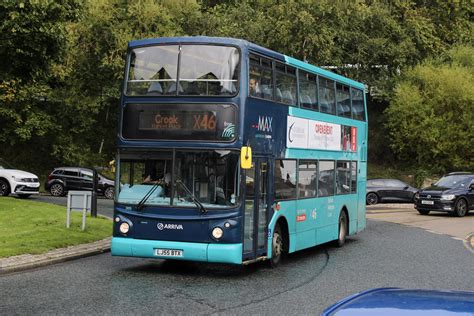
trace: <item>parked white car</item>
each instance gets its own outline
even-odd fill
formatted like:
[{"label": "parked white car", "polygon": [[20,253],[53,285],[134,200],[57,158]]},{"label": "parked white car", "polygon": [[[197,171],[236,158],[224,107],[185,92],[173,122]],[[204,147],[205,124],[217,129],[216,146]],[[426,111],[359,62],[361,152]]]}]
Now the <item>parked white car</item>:
[{"label": "parked white car", "polygon": [[31,173],[25,171],[19,170],[13,168],[3,160],[0,158],[0,196],[7,196],[10,194],[14,194],[21,198],[26,198],[33,194],[39,194],[39,189],[40,185],[39,180],[37,176]]}]

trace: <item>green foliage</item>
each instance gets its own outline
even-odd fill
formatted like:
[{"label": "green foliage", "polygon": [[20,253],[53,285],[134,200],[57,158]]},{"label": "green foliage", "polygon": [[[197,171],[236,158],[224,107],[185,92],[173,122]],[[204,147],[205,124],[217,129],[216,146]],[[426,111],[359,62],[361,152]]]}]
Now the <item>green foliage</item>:
[{"label": "green foliage", "polygon": [[424,183],[427,178],[430,174],[428,170],[421,168],[420,168],[416,170],[414,177],[414,186],[418,188],[420,188],[424,187]]},{"label": "green foliage", "polygon": [[76,0],[44,1],[19,1],[7,0],[0,3],[0,35],[2,42],[0,49],[0,59],[4,62],[0,63],[0,124],[2,128],[0,134],[0,144],[3,156],[17,161],[20,166],[31,165],[31,160],[35,160],[35,164],[42,164],[43,155],[49,156],[47,143],[51,143],[49,138],[57,132],[58,125],[55,121],[56,116],[62,109],[51,106],[47,101],[58,83],[56,75],[53,71],[55,64],[63,61],[66,54],[67,34],[65,29],[68,23],[77,19],[81,1]]},{"label": "green foliage", "polygon": [[45,252],[53,249],[91,242],[103,239],[111,236],[112,228],[112,223],[108,220],[104,218],[95,218],[87,217],[86,222],[86,231],[81,231],[82,215],[80,212],[73,212],[71,220],[71,228],[66,229],[66,212],[64,207],[38,202],[8,197],[2,197],[0,200],[0,216],[3,218],[0,222],[0,257],[5,257],[23,254],[36,254]]},{"label": "green foliage", "polygon": [[0,56],[3,61],[0,65],[0,80],[4,81],[11,78],[19,78],[26,81],[46,75],[52,61],[58,60],[61,56],[66,39],[64,29],[66,21],[75,20],[80,1],[72,0],[66,0],[54,1],[50,0],[36,1],[25,1],[8,0],[0,2],[0,31],[1,37]]},{"label": "green foliage", "polygon": [[474,164],[474,120],[474,87],[472,83],[474,78],[473,68],[464,66],[468,62],[466,56],[474,54],[474,48],[463,47],[455,49],[448,54],[452,62],[443,64],[438,61],[428,61],[407,72],[397,87],[392,102],[386,112],[388,119],[388,127],[392,141],[391,146],[399,158],[425,168],[438,168],[442,171],[465,170],[474,170]]},{"label": "green foliage", "polygon": [[[393,78],[398,77],[401,69],[418,64],[427,57],[439,54],[450,44],[468,42],[471,37],[463,36],[456,39],[449,37],[450,43],[446,43],[448,35],[440,30],[451,28],[454,21],[457,30],[466,35],[472,27],[470,22],[467,1],[453,2],[449,6],[436,2],[437,8],[432,2],[382,1],[283,1],[261,0],[224,3],[210,6],[206,14],[204,32],[209,35],[243,38],[261,45],[320,66],[337,66],[336,71],[368,84],[375,97],[388,101],[393,87]],[[451,13],[447,18],[438,7]]]},{"label": "green foliage", "polygon": [[[104,165],[114,154],[118,107],[128,41],[152,37],[206,35],[242,38],[319,66],[332,66],[334,71],[366,83],[369,87],[370,148],[369,155],[372,159],[385,160],[392,155],[387,133],[389,112],[384,112],[394,94],[394,88],[401,74],[412,73],[421,62],[439,56],[445,57],[432,62],[432,66],[443,64],[439,71],[435,69],[424,76],[443,75],[442,69],[449,67],[465,71],[472,68],[472,8],[470,0],[416,0],[298,1],[259,0],[255,1],[153,0],[126,1],[120,0],[29,0],[22,1],[6,0],[0,3],[0,58],[4,61],[0,66],[0,154],[19,166],[41,174],[58,165]],[[421,91],[411,94],[408,101],[422,104],[413,112],[425,115],[427,122],[421,122],[421,127],[430,128],[429,118],[433,118],[439,124],[445,124],[436,111],[420,110],[425,107],[426,92],[419,87],[417,79],[398,85],[397,92],[412,91],[413,85]],[[400,139],[393,148],[399,157],[409,156]],[[438,144],[435,151],[438,158],[447,147]],[[427,138],[439,137],[425,132]],[[451,52],[453,46],[460,46]]]}]

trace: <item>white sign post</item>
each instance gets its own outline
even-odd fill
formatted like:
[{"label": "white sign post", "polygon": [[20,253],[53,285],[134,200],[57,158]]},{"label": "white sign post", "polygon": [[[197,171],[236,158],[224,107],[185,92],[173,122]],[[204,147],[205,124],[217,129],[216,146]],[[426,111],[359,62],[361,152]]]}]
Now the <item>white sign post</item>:
[{"label": "white sign post", "polygon": [[82,211],[82,229],[84,232],[86,225],[86,217],[87,211],[91,210],[92,191],[69,191],[67,201],[67,218],[66,227],[70,229],[71,215],[71,211],[76,210]]}]

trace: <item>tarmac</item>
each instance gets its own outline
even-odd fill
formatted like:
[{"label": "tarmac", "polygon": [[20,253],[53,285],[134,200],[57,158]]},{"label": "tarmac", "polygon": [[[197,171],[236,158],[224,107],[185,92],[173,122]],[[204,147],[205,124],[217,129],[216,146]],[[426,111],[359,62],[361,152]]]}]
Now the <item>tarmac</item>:
[{"label": "tarmac", "polygon": [[33,255],[31,254],[26,254],[4,258],[0,258],[0,275],[15,272],[36,268],[48,265],[98,254],[110,251],[111,237],[91,243],[56,249],[42,254]]},{"label": "tarmac", "polygon": [[[0,258],[0,275],[15,272],[46,266],[48,265],[108,252],[110,251],[111,236],[107,238],[99,241],[91,243],[73,246],[57,249],[41,254],[36,255],[26,254],[4,258]],[[390,213],[399,213],[412,212],[417,215],[413,208],[413,204],[379,204],[367,207],[367,218],[383,220],[399,223],[400,215],[396,214],[396,221],[388,218],[381,219],[375,217],[381,215],[390,217]],[[464,220],[464,225],[468,224],[467,220],[474,222],[474,216],[469,219],[452,219],[455,220]],[[439,231],[438,233],[452,235],[450,232]],[[412,223],[402,223],[411,226],[418,226]],[[456,239],[462,240],[465,238],[455,238]],[[444,221],[450,218],[445,218]]]}]

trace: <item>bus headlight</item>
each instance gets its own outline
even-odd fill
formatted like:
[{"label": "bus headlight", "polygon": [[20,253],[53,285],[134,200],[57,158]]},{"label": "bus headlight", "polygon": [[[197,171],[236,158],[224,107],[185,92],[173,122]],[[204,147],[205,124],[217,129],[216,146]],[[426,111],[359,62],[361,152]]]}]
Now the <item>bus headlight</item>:
[{"label": "bus headlight", "polygon": [[215,239],[219,239],[222,238],[223,234],[223,230],[219,227],[215,227],[212,231],[212,235]]},{"label": "bus headlight", "polygon": [[128,233],[129,229],[130,229],[130,225],[128,223],[124,222],[120,225],[119,229],[122,234],[124,234]]}]

